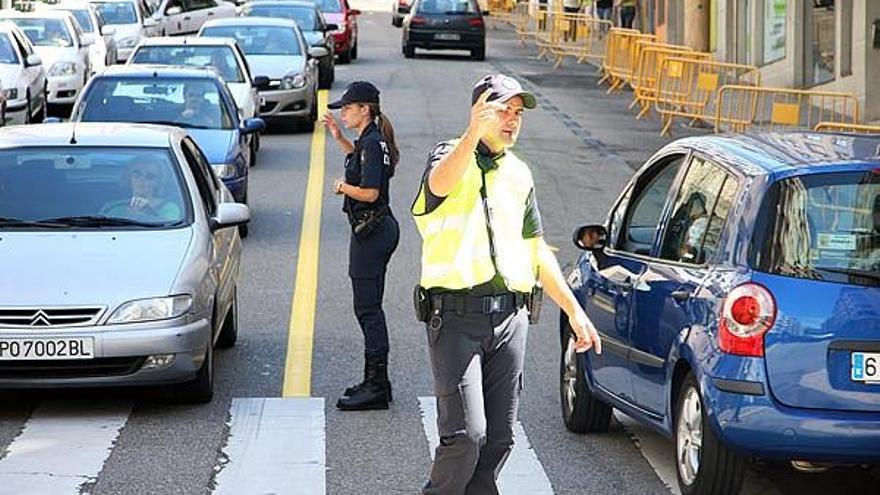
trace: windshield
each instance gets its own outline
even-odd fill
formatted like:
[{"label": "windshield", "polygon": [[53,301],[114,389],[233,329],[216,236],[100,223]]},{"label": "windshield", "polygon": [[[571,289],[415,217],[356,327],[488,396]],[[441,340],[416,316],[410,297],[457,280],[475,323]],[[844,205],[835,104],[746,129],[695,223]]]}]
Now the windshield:
[{"label": "windshield", "polygon": [[880,285],[880,170],[863,172],[853,172],[810,175],[783,180],[774,185],[763,206],[762,217],[771,219],[767,231],[762,233],[766,238],[753,254],[754,263],[759,270],[793,277],[865,285]]},{"label": "windshield", "polygon": [[342,11],[340,0],[315,0],[314,2],[322,13],[341,13]]},{"label": "windshield", "polygon": [[84,9],[73,9],[69,10],[75,18],[84,32],[91,33],[96,31],[95,27],[92,22],[91,17],[88,11]]},{"label": "windshield", "polygon": [[477,12],[473,4],[470,0],[424,0],[419,3],[418,9],[418,13],[425,14],[476,14]]},{"label": "windshield", "polygon": [[45,222],[45,227],[62,228],[66,226],[103,228],[124,226],[128,228],[150,228],[180,224],[188,218],[185,190],[177,167],[166,149],[115,147],[68,147],[6,149],[0,152],[0,230],[39,227],[28,222]]},{"label": "windshield", "polygon": [[245,80],[237,62],[233,49],[229,46],[191,46],[182,45],[178,46],[144,46],[138,49],[132,57],[131,63],[140,64],[181,65],[199,67],[213,67],[225,81],[235,83],[243,83]]},{"label": "windshield", "polygon": [[133,24],[138,23],[134,3],[126,1],[124,2],[99,2],[94,4],[107,25]]},{"label": "windshield", "polygon": [[0,37],[0,63],[7,64],[19,64],[19,59],[17,53],[12,44],[8,36],[4,35]]},{"label": "windshield", "polygon": [[68,47],[74,46],[71,35],[64,23],[61,19],[21,18],[12,18],[13,22],[20,27],[35,46]]},{"label": "windshield", "polygon": [[217,84],[213,80],[197,79],[118,78],[110,77],[102,77],[92,84],[79,106],[77,120],[88,122],[121,122],[158,123],[196,129],[233,129],[233,118],[221,97]]},{"label": "windshield", "polygon": [[248,3],[242,10],[242,16],[258,17],[279,18],[292,20],[296,22],[302,31],[317,31],[320,27],[315,10],[311,7],[275,6],[271,5],[252,4]]},{"label": "windshield", "polygon": [[301,55],[302,51],[294,29],[282,27],[264,26],[218,26],[205,28],[201,36],[226,37],[234,38],[246,55]]}]

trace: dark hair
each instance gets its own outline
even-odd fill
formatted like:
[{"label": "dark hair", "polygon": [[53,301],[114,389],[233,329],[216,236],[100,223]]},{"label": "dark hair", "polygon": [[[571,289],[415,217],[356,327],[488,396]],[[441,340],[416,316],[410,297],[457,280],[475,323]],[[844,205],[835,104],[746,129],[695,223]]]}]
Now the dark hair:
[{"label": "dark hair", "polygon": [[389,119],[382,113],[379,105],[372,103],[367,104],[369,109],[371,118],[378,118],[378,126],[380,131],[387,146],[390,157],[390,166],[391,176],[395,174],[396,165],[398,164],[400,155],[399,150],[396,144],[393,127]]}]

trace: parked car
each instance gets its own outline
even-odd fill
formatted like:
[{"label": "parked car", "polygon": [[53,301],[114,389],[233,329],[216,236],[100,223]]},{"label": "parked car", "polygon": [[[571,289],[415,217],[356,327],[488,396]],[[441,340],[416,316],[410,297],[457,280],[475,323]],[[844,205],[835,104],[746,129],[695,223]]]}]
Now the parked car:
[{"label": "parked car", "polygon": [[405,16],[410,12],[412,4],[412,0],[392,0],[392,25],[396,27],[401,27]]},{"label": "parked car", "polygon": [[330,88],[335,78],[335,57],[334,42],[332,32],[339,28],[335,25],[325,23],[321,13],[313,2],[297,0],[269,0],[271,1],[252,2],[245,4],[240,10],[240,15],[246,17],[266,17],[288,19],[295,21],[298,25],[308,45],[312,47],[321,47],[328,51],[329,55],[319,58],[319,88],[324,89]]},{"label": "parked car", "polygon": [[94,6],[108,26],[112,26],[114,38],[117,50],[117,62],[123,63],[127,60],[135,46],[144,38],[150,35],[150,30],[155,28],[155,21],[150,20],[148,12],[138,0],[89,0]]},{"label": "parked car", "polygon": [[[8,127],[0,131],[0,183],[8,185],[0,199],[0,229],[3,233],[6,283],[0,283],[0,388],[79,387],[131,385],[168,385],[186,402],[208,402],[213,396],[214,348],[234,346],[238,329],[237,284],[242,245],[235,227],[249,221],[249,207],[234,203],[228,190],[213,175],[202,152],[186,131],[173,127],[114,124],[50,124]],[[133,199],[151,195],[150,205],[135,206]]]},{"label": "parked car", "polygon": [[[230,38],[192,37],[158,37],[144,39],[135,49],[127,65],[143,64],[154,65],[172,65],[213,68],[224,80],[234,98],[243,119],[258,118],[259,100],[257,91],[244,55],[236,41]],[[260,141],[259,132],[249,136],[250,145],[253,149],[250,165],[255,165]]]},{"label": "parked car", "polygon": [[486,37],[484,20],[479,6],[476,0],[415,0],[410,14],[403,20],[402,52],[406,58],[414,58],[416,48],[432,50],[436,49],[449,50],[469,50],[472,60],[485,60]]},{"label": "parked car", "polygon": [[83,33],[70,12],[60,11],[44,11],[25,13],[6,10],[0,12],[0,20],[11,21],[21,29],[32,43],[36,52],[47,69],[46,73],[48,84],[48,104],[72,104],[88,80],[91,73],[89,54],[89,48],[95,41],[93,35]]},{"label": "parked car", "polygon": [[106,26],[103,20],[92,5],[87,2],[78,0],[66,0],[62,2],[51,4],[37,3],[38,9],[57,10],[69,12],[73,15],[83,32],[92,35],[94,42],[89,48],[89,60],[92,73],[99,71],[105,67],[116,63],[117,57],[115,41],[112,36],[115,29],[110,26]]},{"label": "parked car", "polygon": [[569,276],[569,285],[603,338],[603,354],[576,354],[566,317],[559,318],[562,355],[560,386],[565,427],[579,433],[607,431],[614,407],[674,440],[678,480],[682,494],[737,494],[749,458],[792,461],[801,469],[825,462],[865,464],[880,462],[880,260],[880,138],[801,132],[688,138],[671,143],[654,155],[625,187],[604,222],[578,228],[575,243],[586,250]]},{"label": "parked car", "polygon": [[[213,70],[163,66],[138,66],[114,66],[97,75],[84,91],[71,116],[72,122],[118,122],[151,123],[176,126],[186,129],[203,151],[215,173],[229,190],[236,201],[244,204],[248,203],[248,169],[254,153],[247,137],[262,130],[266,125],[259,119],[240,119],[232,96],[221,78]],[[240,230],[243,237],[247,235],[247,226],[243,225]]]},{"label": "parked car", "polygon": [[233,3],[222,0],[163,0],[151,18],[159,24],[159,35],[163,36],[196,33],[206,21],[212,19],[231,18],[236,16],[236,7]]},{"label": "parked car", "polygon": [[0,22],[0,81],[2,81],[2,95],[5,107],[3,118],[3,124],[26,124],[43,121],[47,113],[47,80],[41,57],[36,52],[28,37],[14,24],[9,22]]},{"label": "parked car", "polygon": [[310,132],[317,120],[318,59],[327,55],[326,49],[308,46],[296,23],[290,20],[252,17],[240,17],[232,19],[213,20],[206,23],[200,32],[199,36],[231,38],[236,39],[245,54],[249,66],[260,81],[259,93],[262,103],[259,113],[264,118],[281,118],[299,123]]}]

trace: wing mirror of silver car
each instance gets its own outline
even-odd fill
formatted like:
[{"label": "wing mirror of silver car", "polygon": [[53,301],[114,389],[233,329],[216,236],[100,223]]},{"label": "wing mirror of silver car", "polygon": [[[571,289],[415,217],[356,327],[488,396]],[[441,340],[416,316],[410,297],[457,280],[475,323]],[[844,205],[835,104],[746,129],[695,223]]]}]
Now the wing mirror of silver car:
[{"label": "wing mirror of silver car", "polygon": [[110,36],[115,35],[116,31],[115,27],[106,25],[101,28],[101,34],[104,36]]},{"label": "wing mirror of silver car", "polygon": [[36,54],[32,54],[27,57],[26,61],[26,65],[29,66],[33,66],[40,65],[42,64],[42,60],[40,56]]},{"label": "wing mirror of silver car", "polygon": [[270,81],[269,76],[257,76],[253,78],[252,85],[254,88],[261,89],[265,89],[269,87]]},{"label": "wing mirror of silver car", "polygon": [[210,222],[212,230],[217,230],[230,227],[234,227],[245,224],[250,221],[250,211],[248,206],[240,203],[221,203],[218,207],[216,213]]},{"label": "wing mirror of silver car", "polygon": [[330,52],[326,48],[322,47],[310,47],[308,50],[308,55],[313,58],[320,58],[328,56]]},{"label": "wing mirror of silver car", "polygon": [[93,45],[96,41],[94,35],[90,33],[86,33],[81,36],[81,46],[86,47]]},{"label": "wing mirror of silver car", "polygon": [[595,251],[605,249],[607,240],[607,231],[604,226],[596,224],[591,224],[577,227],[573,234],[573,241],[576,247],[582,250],[589,251]]},{"label": "wing mirror of silver car", "polygon": [[266,124],[264,120],[260,118],[251,118],[244,121],[241,127],[241,133],[244,135],[252,134],[261,132],[266,129]]}]

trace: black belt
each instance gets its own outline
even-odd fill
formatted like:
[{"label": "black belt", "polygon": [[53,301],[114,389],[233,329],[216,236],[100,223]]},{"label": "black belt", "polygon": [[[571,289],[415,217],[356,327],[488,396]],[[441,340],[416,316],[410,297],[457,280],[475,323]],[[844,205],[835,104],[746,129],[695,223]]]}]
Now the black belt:
[{"label": "black belt", "polygon": [[470,313],[491,314],[517,310],[528,304],[529,293],[510,292],[501,295],[477,296],[458,294],[435,294],[429,295],[432,311],[449,311],[461,313]]}]

